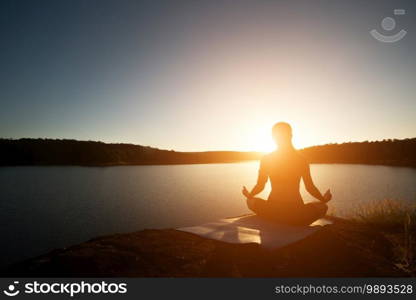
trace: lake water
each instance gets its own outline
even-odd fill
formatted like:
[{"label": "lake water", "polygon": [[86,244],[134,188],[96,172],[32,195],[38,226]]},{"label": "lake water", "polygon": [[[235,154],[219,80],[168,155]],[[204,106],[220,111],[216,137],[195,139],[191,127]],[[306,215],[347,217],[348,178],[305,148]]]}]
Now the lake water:
[{"label": "lake water", "polygon": [[[120,232],[128,232],[149,228],[169,228],[192,225],[210,221],[220,218],[241,215],[249,212],[240,193],[242,185],[253,186],[256,181],[258,162],[247,163],[196,165],[89,167],[66,166],[48,167],[0,167],[0,232],[1,236],[0,259],[0,266],[24,258],[41,254],[52,249],[78,243],[97,236]],[[388,198],[412,202],[416,202],[416,169],[397,167],[329,164],[311,165],[311,170],[315,183],[323,192],[329,187],[333,193],[333,199],[329,204],[331,210],[338,215],[346,214],[361,202],[382,200]],[[302,184],[302,192],[305,202],[313,200],[306,193]],[[269,187],[260,195],[266,199]]]}]

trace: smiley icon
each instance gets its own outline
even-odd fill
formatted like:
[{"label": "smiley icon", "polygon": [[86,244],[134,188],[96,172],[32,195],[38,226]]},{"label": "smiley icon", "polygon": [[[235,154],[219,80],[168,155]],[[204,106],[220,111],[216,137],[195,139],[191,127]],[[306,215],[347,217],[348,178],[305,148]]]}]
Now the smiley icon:
[{"label": "smiley icon", "polygon": [[20,292],[20,291],[16,289],[16,285],[20,282],[16,281],[14,281],[14,283],[9,285],[8,288],[8,289],[3,291],[5,295],[13,297],[14,296],[18,295]]},{"label": "smiley icon", "polygon": [[[386,35],[379,32],[375,29],[374,29],[370,31],[370,33],[373,37],[379,41],[387,43],[393,43],[398,41],[404,38],[404,37],[407,33],[407,31],[402,29],[398,32],[396,34],[390,35]],[[396,27],[396,20],[390,17],[386,17],[382,20],[381,25],[382,29],[387,32],[394,30]],[[403,15],[405,14],[405,10],[403,9],[395,9],[394,12],[395,15]]]}]

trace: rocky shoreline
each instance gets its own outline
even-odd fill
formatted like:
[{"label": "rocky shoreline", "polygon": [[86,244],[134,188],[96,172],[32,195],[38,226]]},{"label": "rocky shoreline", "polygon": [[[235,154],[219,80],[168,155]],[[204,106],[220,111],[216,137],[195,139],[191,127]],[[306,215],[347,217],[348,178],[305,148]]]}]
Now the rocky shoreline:
[{"label": "rocky shoreline", "polygon": [[200,237],[192,234],[171,229],[153,230],[144,230],[136,232],[99,237],[64,249],[58,249],[44,255],[13,264],[6,269],[3,275],[15,277],[187,277],[403,277],[412,275],[398,267],[393,244],[384,234],[377,229],[345,220],[338,220],[333,224],[327,226],[303,240],[276,250],[266,250],[256,244],[230,244]]}]

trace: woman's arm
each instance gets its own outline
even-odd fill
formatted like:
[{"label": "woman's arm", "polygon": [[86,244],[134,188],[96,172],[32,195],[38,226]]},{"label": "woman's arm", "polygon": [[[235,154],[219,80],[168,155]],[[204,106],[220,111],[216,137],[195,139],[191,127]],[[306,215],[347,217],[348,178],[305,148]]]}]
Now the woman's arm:
[{"label": "woman's arm", "polygon": [[260,165],[257,182],[256,184],[250,192],[245,188],[247,187],[243,187],[243,194],[248,198],[252,198],[256,195],[263,191],[263,190],[268,179],[268,176],[265,169],[265,163],[263,158],[260,163]]},{"label": "woman's arm", "polygon": [[332,197],[329,188],[323,196],[321,193],[315,185],[311,177],[309,164],[307,164],[307,166],[302,177],[303,177],[304,184],[307,191],[315,198],[323,202],[327,202],[331,200]]}]

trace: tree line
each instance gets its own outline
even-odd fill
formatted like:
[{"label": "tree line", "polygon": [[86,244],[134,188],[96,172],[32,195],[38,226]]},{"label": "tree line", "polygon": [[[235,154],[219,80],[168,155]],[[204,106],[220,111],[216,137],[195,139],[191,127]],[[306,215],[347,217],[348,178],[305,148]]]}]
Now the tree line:
[{"label": "tree line", "polygon": [[306,148],[301,150],[302,154],[311,162],[316,163],[334,163],[357,164],[373,164],[384,165],[405,166],[416,167],[416,138],[410,138],[408,139],[391,139],[380,141],[375,141],[353,142],[338,144],[330,144]]},{"label": "tree line", "polygon": [[[217,163],[235,162],[259,159],[262,154],[258,152],[219,151],[197,152],[179,152],[171,150],[163,150],[151,147],[131,144],[110,144],[93,141],[81,141],[65,139],[34,139],[24,138],[22,139],[0,139],[0,165],[96,165],[100,166],[111,165],[135,165],[170,164]],[[330,144],[310,147],[299,150],[310,163],[374,164],[416,167],[416,137],[411,139],[355,142],[339,144]]]},{"label": "tree line", "polygon": [[129,144],[109,144],[101,142],[91,141],[82,141],[63,139],[0,139],[0,165],[108,165],[138,165],[161,164],[182,164],[205,163],[215,163],[234,162],[258,159],[261,153],[251,152],[220,151],[200,152],[179,152],[171,150],[161,150],[156,148],[145,146]]}]

